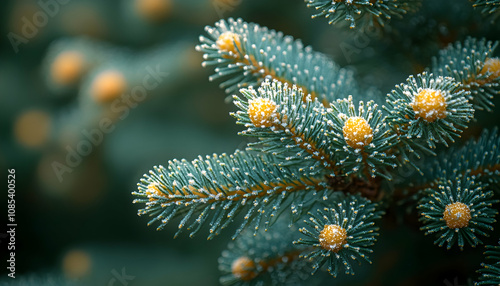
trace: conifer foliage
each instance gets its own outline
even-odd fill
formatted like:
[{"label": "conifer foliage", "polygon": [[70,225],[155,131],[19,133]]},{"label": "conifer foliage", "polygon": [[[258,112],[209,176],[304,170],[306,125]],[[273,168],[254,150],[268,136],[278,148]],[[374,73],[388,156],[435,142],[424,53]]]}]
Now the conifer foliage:
[{"label": "conifer foliage", "polygon": [[482,268],[477,271],[482,275],[479,278],[479,282],[474,285],[496,285],[500,284],[500,240],[498,245],[493,245],[495,246],[490,245],[486,246],[486,250],[485,253],[488,263],[481,263]]},{"label": "conifer foliage", "polygon": [[[422,234],[437,234],[436,245],[451,248],[477,247],[492,232],[498,211],[498,196],[495,192],[500,176],[500,139],[497,129],[485,130],[479,138],[455,148],[456,141],[474,120],[475,112],[494,110],[493,97],[500,95],[500,63],[495,54],[497,43],[471,38],[450,45],[439,52],[428,71],[412,75],[387,94],[385,105],[379,106],[372,100],[359,100],[363,95],[351,71],[340,67],[328,57],[279,32],[239,19],[227,19],[206,28],[207,36],[201,36],[197,50],[203,53],[203,66],[215,70],[209,80],[219,80],[238,110],[231,114],[243,128],[239,135],[257,138],[245,150],[227,154],[201,156],[191,162],[173,159],[164,166],[156,166],[140,180],[134,202],[140,205],[139,214],[151,217],[149,224],[157,224],[159,229],[179,217],[178,233],[188,229],[191,236],[206,227],[210,240],[230,225],[237,227],[233,240],[220,258],[221,282],[227,285],[297,284],[319,270],[326,270],[335,277],[344,274],[354,274],[358,263],[368,262],[378,235],[378,224],[387,206],[394,202],[393,190],[416,197],[414,207],[419,212]],[[363,17],[370,17],[381,24],[393,16],[402,16],[419,1],[308,1],[308,5],[335,23],[342,19],[350,21],[352,26]],[[409,155],[428,158],[430,163],[422,168],[414,181],[394,184],[398,168],[414,165]],[[485,281],[498,283],[498,246],[489,246],[487,253],[497,261],[483,265],[479,285],[487,285]],[[448,152],[435,152],[437,148],[448,148]]]},{"label": "conifer foliage", "polygon": [[402,1],[394,0],[377,0],[373,1],[365,0],[339,1],[319,0],[305,0],[307,7],[311,7],[318,11],[316,14],[313,14],[312,18],[323,16],[328,19],[328,23],[331,24],[337,23],[343,20],[349,22],[349,28],[356,28],[356,22],[360,22],[364,25],[374,25],[374,23],[380,24],[382,26],[393,17],[401,17],[418,6],[418,0],[406,0]]}]

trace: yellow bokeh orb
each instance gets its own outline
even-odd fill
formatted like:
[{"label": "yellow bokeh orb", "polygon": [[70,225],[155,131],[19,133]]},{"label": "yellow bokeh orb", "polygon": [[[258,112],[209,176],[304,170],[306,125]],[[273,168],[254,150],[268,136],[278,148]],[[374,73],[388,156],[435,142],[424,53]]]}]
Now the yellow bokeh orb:
[{"label": "yellow bokeh orb", "polygon": [[91,259],[89,255],[85,252],[81,250],[70,250],[63,258],[62,265],[63,271],[66,277],[73,279],[83,278],[89,274],[91,269]]},{"label": "yellow bokeh orb", "polygon": [[40,110],[33,109],[35,110],[28,110],[20,114],[16,119],[14,125],[14,135],[18,143],[26,147],[31,148],[37,148],[42,146],[49,140],[51,131],[52,121],[50,116],[47,112]]},{"label": "yellow bokeh orb", "polygon": [[67,51],[61,53],[56,57],[51,66],[51,77],[53,82],[60,85],[69,85],[73,84],[79,80],[83,74],[86,68],[85,65],[86,65],[84,56],[80,52],[74,51]]},{"label": "yellow bokeh orb", "polygon": [[119,97],[126,91],[127,87],[127,83],[125,78],[122,72],[115,70],[107,70],[97,75],[92,83],[91,88],[91,95],[93,99],[97,102],[102,103],[108,102]]},{"label": "yellow bokeh orb", "polygon": [[257,276],[257,274],[255,271],[255,262],[249,258],[245,256],[242,256],[237,259],[233,262],[231,267],[232,273],[235,277],[239,278],[240,280],[247,281],[251,280]]}]

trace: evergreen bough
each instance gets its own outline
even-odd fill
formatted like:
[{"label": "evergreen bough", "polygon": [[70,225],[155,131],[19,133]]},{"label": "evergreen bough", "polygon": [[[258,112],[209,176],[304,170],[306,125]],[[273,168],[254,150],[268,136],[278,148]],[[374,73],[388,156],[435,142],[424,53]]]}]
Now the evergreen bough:
[{"label": "evergreen bough", "polygon": [[[390,204],[411,200],[419,213],[423,232],[439,234],[435,244],[449,248],[475,246],[482,243],[478,236],[487,236],[491,233],[497,212],[498,183],[500,176],[500,138],[497,128],[483,131],[482,135],[460,147],[452,145],[473,120],[475,110],[493,111],[492,99],[500,93],[500,60],[495,57],[496,42],[471,38],[452,44],[441,51],[427,71],[409,77],[387,94],[385,106],[378,106],[361,91],[351,71],[340,67],[325,55],[315,51],[289,36],[241,19],[227,19],[206,28],[208,36],[201,36],[197,50],[203,53],[203,66],[215,68],[210,80],[222,80],[221,84],[239,110],[231,114],[244,129],[240,135],[256,137],[257,141],[231,154],[201,156],[191,162],[173,159],[165,166],[156,166],[140,180],[134,202],[142,205],[138,214],[151,217],[149,224],[158,224],[160,230],[174,218],[180,218],[177,235],[185,229],[193,236],[206,225],[210,240],[231,224],[237,224],[234,240],[220,258],[221,282],[227,285],[301,284],[310,274],[324,268],[334,276],[355,273],[353,263],[372,263],[369,257],[378,234],[377,222]],[[353,24],[361,17],[370,17],[382,25],[389,17],[405,14],[417,1],[309,1],[308,5],[317,9],[334,23],[344,18]],[[498,246],[488,247],[487,253],[496,261],[483,265],[479,285],[498,283]],[[396,171],[409,165],[419,171],[418,179],[406,181]],[[429,158],[427,166],[417,166],[410,155]],[[450,146],[449,152],[435,152]]]}]

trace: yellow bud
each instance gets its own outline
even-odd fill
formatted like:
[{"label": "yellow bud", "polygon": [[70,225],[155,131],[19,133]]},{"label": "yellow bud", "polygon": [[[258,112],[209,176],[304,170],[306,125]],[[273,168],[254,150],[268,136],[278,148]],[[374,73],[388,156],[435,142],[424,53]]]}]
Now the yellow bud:
[{"label": "yellow bud", "polygon": [[487,72],[493,73],[487,78],[494,79],[500,76],[500,58],[488,58],[485,62],[480,74],[484,74]]},{"label": "yellow bud", "polygon": [[220,50],[226,52],[231,52],[236,55],[238,54],[238,48],[241,52],[241,44],[240,37],[238,34],[228,31],[226,31],[219,36],[216,42],[217,45]]},{"label": "yellow bud", "polygon": [[320,232],[319,239],[320,244],[322,248],[335,252],[337,252],[342,249],[344,244],[346,243],[347,233],[345,229],[337,225],[325,225],[323,230]]},{"label": "yellow bud", "polygon": [[260,97],[249,101],[248,115],[254,126],[259,127],[269,127],[272,125],[272,121],[275,114],[275,110],[278,108],[275,102],[269,99]]},{"label": "yellow bud", "polygon": [[373,130],[365,119],[360,117],[350,117],[344,124],[343,130],[343,134],[346,141],[352,148],[357,149],[363,148],[363,146],[367,145],[372,142],[373,134]]},{"label": "yellow bud", "polygon": [[470,210],[468,206],[461,202],[458,202],[447,205],[443,214],[443,218],[449,228],[453,229],[467,227],[471,218]]},{"label": "yellow bud", "polygon": [[446,118],[447,114],[446,113],[447,104],[444,96],[441,91],[437,90],[429,89],[423,89],[416,95],[412,104],[413,109],[417,117],[419,117],[429,122],[434,122],[437,118],[441,119]]}]

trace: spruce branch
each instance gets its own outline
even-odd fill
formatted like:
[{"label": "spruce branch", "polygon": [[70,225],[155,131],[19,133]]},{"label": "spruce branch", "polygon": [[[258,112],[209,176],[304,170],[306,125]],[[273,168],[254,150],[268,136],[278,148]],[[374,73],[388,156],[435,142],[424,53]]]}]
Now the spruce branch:
[{"label": "spruce branch", "polygon": [[361,101],[356,112],[352,97],[331,103],[330,108],[326,109],[316,100],[312,100],[309,96],[304,98],[301,90],[294,86],[290,88],[275,80],[271,84],[267,79],[256,92],[253,88],[240,90],[245,99],[234,96],[234,102],[241,110],[233,114],[238,123],[248,128],[239,134],[259,137],[260,141],[249,146],[257,146],[258,150],[276,156],[282,160],[281,165],[300,164],[300,171],[307,171],[311,176],[322,172],[330,177],[345,176],[353,174],[361,175],[368,179],[379,175],[388,179],[390,175],[384,170],[388,167],[396,167],[396,156],[385,153],[396,143],[396,135],[392,134],[386,125],[381,111],[373,101],[369,101],[366,105]]},{"label": "spruce branch", "polygon": [[470,92],[467,96],[475,109],[482,110],[492,111],[493,105],[492,101],[493,97],[500,94],[500,59],[493,57],[494,52],[499,42],[486,41],[485,39],[478,40],[474,38],[468,38],[463,42],[457,42],[440,51],[439,56],[432,59],[432,72],[437,75],[452,77],[463,85],[462,89]]},{"label": "spruce branch", "polygon": [[491,186],[493,186],[500,181],[500,136],[497,128],[490,130],[485,129],[477,140],[472,139],[467,142],[461,148],[453,148],[441,154],[438,160],[428,165],[427,171],[425,177],[429,178],[434,174],[439,174],[443,173],[450,174],[459,173],[463,174],[467,173],[478,178]]},{"label": "spruce branch", "polygon": [[480,281],[475,283],[474,285],[500,285],[500,240],[498,245],[493,246],[491,245],[487,245],[486,248],[487,249],[484,253],[489,261],[489,263],[481,263],[482,268],[476,271],[482,275],[479,278]]},{"label": "spruce branch", "polygon": [[378,228],[374,226],[374,220],[378,219],[383,215],[381,211],[377,209],[377,204],[372,203],[368,200],[357,195],[350,195],[343,197],[339,194],[335,203],[325,205],[323,210],[318,209],[313,213],[308,213],[309,218],[303,222],[308,225],[299,231],[309,238],[300,238],[293,243],[309,245],[314,249],[300,256],[314,262],[313,267],[313,274],[325,264],[329,273],[335,277],[343,270],[347,274],[355,274],[351,263],[356,262],[361,263],[361,260],[371,263],[368,254],[372,252],[371,247],[376,240],[377,232]]},{"label": "spruce branch", "polygon": [[403,196],[402,192],[412,195],[431,187],[431,183],[444,175],[448,179],[454,179],[456,174],[468,174],[475,177],[477,181],[487,184],[493,189],[500,184],[500,137],[498,133],[498,127],[491,130],[485,129],[477,139],[472,139],[468,141],[461,147],[453,146],[447,150],[438,154],[436,159],[423,166],[423,176],[419,178],[414,182],[410,182],[407,188],[402,189],[394,194],[398,197]]},{"label": "spruce branch", "polygon": [[350,94],[357,94],[356,85],[351,71],[342,69],[324,54],[313,51],[311,47],[305,47],[300,40],[295,40],[290,36],[285,36],[281,33],[253,23],[247,23],[240,19],[235,20],[231,18],[227,20],[221,20],[213,27],[207,26],[205,29],[209,37],[200,36],[201,44],[196,47],[198,51],[204,52],[203,66],[215,66],[215,74],[209,77],[210,81],[222,78],[226,80],[220,85],[229,95],[241,88],[252,87],[257,88],[266,77],[291,85],[295,84],[306,95],[311,94],[313,99],[317,97],[325,106],[334,99],[345,97]]},{"label": "spruce branch", "polygon": [[[139,210],[138,215],[148,215],[154,218],[147,225],[159,222],[158,230],[162,229],[170,220],[177,216],[183,216],[176,236],[185,228],[191,231],[191,237],[207,222],[210,227],[209,240],[215,236],[233,220],[235,216],[245,209],[244,221],[238,229],[235,236],[251,222],[257,231],[263,219],[268,227],[282,212],[282,207],[289,206],[293,215],[300,216],[303,210],[310,200],[327,200],[329,189],[322,176],[308,176],[301,173],[296,169],[278,167],[271,156],[238,151],[231,155],[226,154],[201,157],[190,162],[183,160],[174,160],[169,162],[167,167],[160,166],[156,167],[143,177],[138,185],[138,191],[132,193],[136,198],[133,203],[141,203],[145,206]],[[194,214],[196,218],[190,221]]]},{"label": "spruce branch", "polygon": [[337,175],[336,164],[329,137],[325,134],[328,128],[325,118],[326,110],[321,103],[309,96],[305,96],[301,90],[295,86],[289,87],[287,83],[283,84],[275,80],[271,81],[265,80],[256,92],[253,88],[243,89],[239,92],[246,98],[244,99],[234,96],[234,103],[241,110],[231,115],[238,119],[237,123],[244,125],[247,129],[239,133],[242,135],[259,137],[260,141],[251,145],[263,152],[278,156],[282,161],[281,165],[295,164],[300,163],[300,172],[307,172],[311,175],[316,175],[326,169],[333,176]]},{"label": "spruce branch", "polygon": [[448,250],[457,243],[462,251],[466,242],[474,247],[482,243],[478,236],[488,236],[487,231],[491,231],[494,228],[490,225],[496,221],[494,218],[498,211],[492,205],[500,201],[492,199],[493,193],[484,183],[476,182],[475,178],[468,173],[464,175],[455,173],[456,177],[454,179],[440,178],[429,188],[423,191],[423,197],[420,201],[418,207],[422,215],[420,219],[425,225],[420,229],[424,231],[426,235],[435,233],[439,236],[435,241],[441,248],[446,242]]},{"label": "spruce branch", "polygon": [[223,251],[221,256],[218,261],[220,270],[222,274],[220,280],[221,284],[226,285],[250,286],[251,285],[301,285],[302,281],[309,277],[310,267],[306,261],[299,258],[300,253],[304,251],[305,246],[297,245],[292,243],[298,232],[295,226],[289,227],[284,219],[280,218],[273,227],[273,233],[260,230],[256,236],[252,231],[248,230],[243,231],[235,240],[229,243],[227,249]]},{"label": "spruce branch", "polygon": [[386,124],[386,118],[376,104],[372,101],[366,102],[360,101],[357,112],[353,102],[352,95],[345,99],[339,99],[335,102],[330,104],[330,109],[327,114],[328,124],[331,128],[327,133],[335,153],[338,159],[337,166],[347,175],[355,174],[359,177],[364,177],[368,179],[380,176],[390,180],[390,174],[385,170],[388,168],[396,168],[396,155],[386,153],[397,143],[395,134],[392,133]]},{"label": "spruce branch", "polygon": [[500,17],[500,0],[474,0],[473,7],[480,9],[481,9],[481,13],[491,15],[495,15],[492,17],[494,17],[492,21],[496,21],[496,18]]},{"label": "spruce branch", "polygon": [[[197,50],[203,52],[204,66],[214,66],[215,72],[209,80],[223,79],[221,86],[229,94],[239,89],[241,96],[232,96],[239,110],[231,114],[244,129],[239,135],[258,137],[258,142],[249,144],[246,151],[202,157],[189,162],[185,160],[169,161],[167,167],[157,166],[142,178],[134,195],[134,203],[144,204],[137,214],[153,217],[149,223],[159,223],[160,230],[172,219],[181,217],[176,237],[184,228],[190,230],[193,237],[205,224],[209,227],[209,239],[217,235],[240,215],[243,219],[226,251],[219,260],[223,285],[255,285],[300,283],[307,265],[312,262],[312,274],[324,266],[335,277],[341,272],[354,275],[352,262],[370,261],[369,255],[379,233],[374,221],[382,217],[381,206],[367,198],[380,199],[385,191],[381,186],[391,189],[392,169],[405,163],[413,164],[409,154],[423,152],[433,155],[438,142],[448,147],[461,134],[473,117],[474,108],[492,110],[492,97],[500,93],[500,60],[492,56],[497,43],[471,39],[450,46],[433,59],[432,73],[426,72],[410,77],[387,95],[386,105],[379,108],[373,101],[353,103],[359,93],[350,71],[339,67],[325,55],[316,52],[291,37],[259,25],[229,18],[216,23],[214,27],[206,27],[207,36],[201,36]],[[420,180],[411,180],[407,187],[420,213],[421,229],[426,234],[438,234],[434,244],[450,248],[457,244],[462,250],[466,243],[474,247],[482,243],[479,237],[490,235],[497,212],[493,191],[500,183],[500,139],[497,129],[484,132],[478,140],[439,154],[431,164],[425,166]],[[417,1],[374,0],[336,1],[305,0],[309,6],[321,11],[316,15],[331,18],[331,23],[345,19],[351,22],[351,27],[386,23],[391,17],[404,15]],[[487,280],[497,273],[497,264],[480,271]],[[293,224],[282,223],[288,214]],[[306,237],[295,238],[299,231]],[[273,233],[265,232],[273,224]]]},{"label": "spruce branch", "polygon": [[460,84],[451,78],[438,76],[425,72],[415,77],[411,76],[407,79],[407,83],[396,86],[394,90],[386,96],[387,106],[382,107],[389,113],[387,117],[389,124],[405,146],[411,152],[416,148],[423,150],[427,149],[423,144],[427,143],[429,148],[435,148],[437,143],[441,143],[448,147],[448,142],[454,142],[453,137],[459,137],[459,133],[468,126],[466,124],[472,119],[474,110],[466,97],[469,93],[460,89]]},{"label": "spruce branch", "polygon": [[356,22],[361,24],[361,26],[373,26],[375,22],[382,26],[393,17],[403,18],[401,17],[418,6],[420,1],[416,0],[336,0],[305,0],[307,7],[314,8],[318,11],[316,14],[312,15],[312,18],[321,17],[323,16],[328,19],[328,24],[335,24],[344,20],[349,22],[349,28],[356,28]]}]

